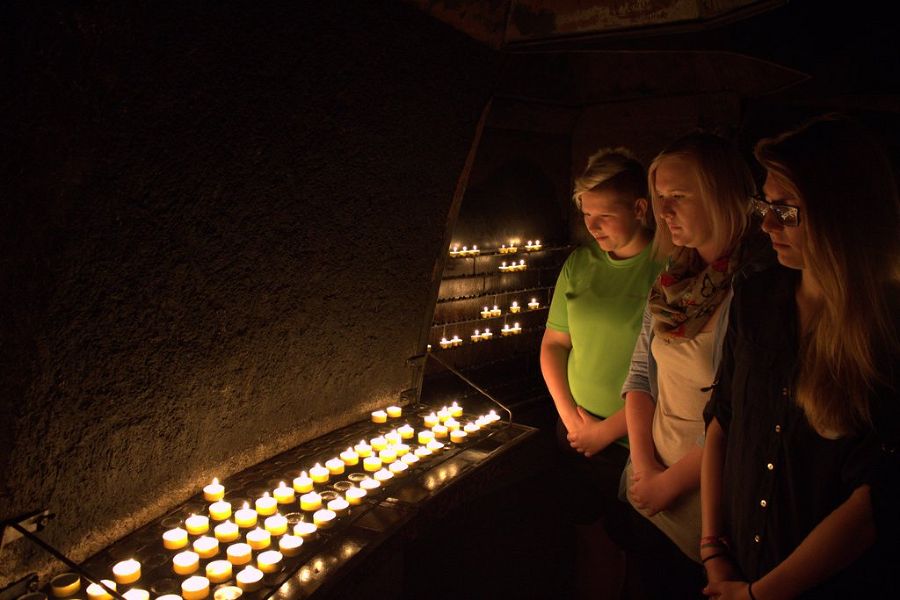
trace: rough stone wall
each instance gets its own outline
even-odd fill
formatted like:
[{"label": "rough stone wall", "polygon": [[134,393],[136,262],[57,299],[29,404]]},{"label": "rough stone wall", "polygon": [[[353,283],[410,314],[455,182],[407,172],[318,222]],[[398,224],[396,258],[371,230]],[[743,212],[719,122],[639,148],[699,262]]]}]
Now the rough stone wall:
[{"label": "rough stone wall", "polygon": [[[5,2],[0,19],[10,52],[4,53],[2,171],[2,337],[0,341],[0,519],[45,506],[58,515],[44,536],[78,561],[190,496],[213,476],[222,477],[396,400],[412,379],[404,360],[415,352],[453,192],[497,65],[492,51],[408,6],[379,2],[40,2]],[[0,587],[28,572],[59,569],[25,541],[0,552]]]}]

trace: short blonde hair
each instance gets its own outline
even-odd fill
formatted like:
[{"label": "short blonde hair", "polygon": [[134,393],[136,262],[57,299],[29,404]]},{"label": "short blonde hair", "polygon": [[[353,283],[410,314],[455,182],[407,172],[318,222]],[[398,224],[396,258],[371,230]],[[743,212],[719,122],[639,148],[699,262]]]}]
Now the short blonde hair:
[{"label": "short blonde hair", "polygon": [[[644,168],[631,151],[623,147],[603,148],[592,154],[582,175],[575,179],[572,198],[577,207],[581,210],[581,197],[584,192],[613,191],[621,202],[631,204],[637,199],[648,198],[647,180]],[[642,222],[643,227],[652,227],[652,213],[649,205]]]},{"label": "short blonde hair", "polygon": [[[735,247],[748,228],[752,209],[752,198],[757,190],[749,168],[733,144],[720,136],[704,132],[695,132],[677,139],[656,156],[648,170],[648,182],[654,213],[659,214],[659,200],[655,183],[656,172],[662,159],[678,156],[692,162],[700,193],[700,200],[711,222],[712,235],[723,252]],[[653,242],[654,254],[657,258],[667,257],[674,248],[670,231],[662,219],[657,218],[657,227]]]}]

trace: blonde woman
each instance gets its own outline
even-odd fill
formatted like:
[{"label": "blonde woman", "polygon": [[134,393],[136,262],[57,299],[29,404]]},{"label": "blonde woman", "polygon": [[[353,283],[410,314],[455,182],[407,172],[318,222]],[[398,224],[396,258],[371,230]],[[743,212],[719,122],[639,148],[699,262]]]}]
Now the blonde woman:
[{"label": "blonde woman", "polygon": [[660,255],[668,256],[667,267],[652,286],[643,318],[643,327],[633,353],[630,373],[623,390],[631,455],[622,480],[625,495],[636,511],[633,555],[650,598],[695,598],[704,584],[698,549],[700,536],[700,463],[704,437],[703,412],[716,371],[733,284],[758,266],[758,247],[743,238],[750,222],[753,182],[748,168],[732,144],[713,134],[695,133],[677,140],[656,157],[649,170],[650,191],[658,226],[653,246]]},{"label": "blonde woman", "polygon": [[639,329],[644,299],[661,266],[651,256],[650,206],[647,197],[645,170],[625,148],[599,150],[590,158],[585,172],[575,182],[573,198],[593,242],[574,251],[563,266],[556,285],[541,348],[541,370],[559,415],[558,436],[567,457],[565,475],[569,496],[581,500],[576,520],[581,523],[577,570],[581,591],[594,597],[606,590],[615,595],[622,569],[616,566],[618,552],[610,547],[601,523],[590,524],[620,508],[617,496],[619,478],[627,456],[626,425],[619,391],[626,375],[632,349]]},{"label": "blonde woman", "polygon": [[889,162],[876,143],[857,125],[842,118],[824,118],[756,145],[756,156],[767,171],[763,196],[754,202],[781,265],[750,279],[735,297],[719,382],[709,406],[708,442],[703,459],[704,542],[702,552],[710,580],[706,593],[717,598],[897,598],[897,513],[900,502],[900,398],[898,394],[898,269],[900,265],[900,205]]}]

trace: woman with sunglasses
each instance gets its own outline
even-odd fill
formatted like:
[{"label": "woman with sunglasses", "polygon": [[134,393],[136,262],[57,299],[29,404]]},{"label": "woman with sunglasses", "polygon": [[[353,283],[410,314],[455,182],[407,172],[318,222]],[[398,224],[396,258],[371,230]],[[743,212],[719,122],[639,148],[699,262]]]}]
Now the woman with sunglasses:
[{"label": "woman with sunglasses", "polygon": [[763,198],[754,201],[781,264],[751,279],[734,295],[718,382],[707,410],[708,426],[702,466],[703,528],[701,555],[710,581],[704,593],[712,597],[769,600],[785,598],[872,598],[897,597],[898,500],[900,419],[898,392],[898,331],[896,315],[900,269],[900,205],[889,162],[876,143],[858,125],[841,118],[822,118],[757,145],[756,157],[767,171]]},{"label": "woman with sunglasses", "polygon": [[645,593],[652,598],[697,598],[704,582],[698,551],[700,535],[700,463],[704,434],[703,410],[708,400],[725,331],[732,285],[758,266],[759,249],[766,246],[761,234],[748,239],[754,185],[747,165],[730,142],[713,134],[693,133],[672,143],[653,162],[649,170],[650,190],[657,227],[654,245],[658,255],[668,257],[668,264],[651,289],[641,331],[633,353],[629,376],[623,387],[631,459],[621,479],[631,507],[632,540],[626,540],[626,557],[636,566]]}]

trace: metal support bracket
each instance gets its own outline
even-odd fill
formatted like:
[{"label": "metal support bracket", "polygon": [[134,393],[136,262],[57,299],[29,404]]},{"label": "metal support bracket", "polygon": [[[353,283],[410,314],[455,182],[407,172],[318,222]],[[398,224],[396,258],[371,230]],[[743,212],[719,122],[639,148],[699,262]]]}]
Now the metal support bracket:
[{"label": "metal support bracket", "polygon": [[34,533],[38,532],[44,529],[54,515],[51,514],[48,509],[40,509],[2,522],[2,539],[0,539],[0,549],[4,548],[12,542],[25,536],[20,532],[19,528],[24,529],[29,532]]}]

